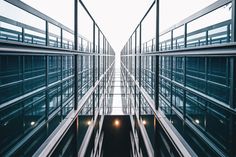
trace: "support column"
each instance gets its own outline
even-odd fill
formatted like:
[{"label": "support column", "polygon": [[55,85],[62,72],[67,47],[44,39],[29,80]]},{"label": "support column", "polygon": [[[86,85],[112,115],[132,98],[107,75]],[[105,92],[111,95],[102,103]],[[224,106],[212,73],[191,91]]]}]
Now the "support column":
[{"label": "support column", "polygon": [[[158,54],[155,58],[156,62],[155,67],[155,77],[156,75],[155,80],[155,106],[158,111],[159,103],[159,56]],[[156,53],[159,53],[159,0],[156,0],[156,39],[155,46],[156,44],[155,49]]]},{"label": "support column", "polygon": [[[74,48],[77,52],[78,48],[78,0],[74,0]],[[75,66],[74,71],[75,69],[74,74],[74,79],[75,83],[74,90],[74,99],[75,97],[74,101],[75,101],[74,109],[77,110],[78,104],[78,55],[75,55],[74,58],[74,62]]]},{"label": "support column", "polygon": [[[75,63],[74,72],[74,104],[74,110],[77,110],[78,106],[78,64],[78,54],[74,55],[74,65]],[[74,48],[77,52],[78,48],[78,0],[74,0]],[[75,145],[74,148],[74,153],[76,156],[78,149],[78,128],[79,120],[77,116],[74,125],[74,131],[75,135],[74,140]],[[61,48],[63,44],[63,32],[61,28]]]},{"label": "support column", "polygon": [[[155,92],[154,95],[155,107],[157,111],[159,107],[159,55],[156,55],[156,57],[154,56],[152,57],[155,57],[155,79],[154,88]],[[160,148],[160,140],[158,135],[159,133],[159,128],[157,123],[158,123],[156,118],[154,116],[154,136],[155,140],[154,145],[154,156],[160,156],[160,151],[157,149]],[[155,39],[156,37],[155,46],[156,44],[155,49],[156,53],[159,53],[159,0],[156,0],[156,30]]]},{"label": "support column", "polygon": [[[231,108],[235,109],[236,107],[236,87],[236,68],[235,57],[233,56],[231,57],[230,58],[230,74],[231,78],[230,85],[230,102],[229,104]],[[234,156],[236,155],[236,151],[234,148],[236,144],[236,141],[234,140],[236,137],[236,128],[234,124],[235,120],[235,116],[231,115],[230,118],[230,124],[229,133],[231,138],[229,139],[230,141],[230,156]],[[232,35],[231,40],[232,42],[236,42],[236,0],[232,0],[232,26],[231,33]]]}]

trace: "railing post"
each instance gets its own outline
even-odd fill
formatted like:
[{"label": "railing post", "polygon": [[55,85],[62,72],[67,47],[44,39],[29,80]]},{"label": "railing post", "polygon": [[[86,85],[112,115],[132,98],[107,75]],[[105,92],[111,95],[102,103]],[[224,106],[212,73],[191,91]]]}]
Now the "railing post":
[{"label": "railing post", "polygon": [[230,42],[230,24],[228,24],[227,27],[227,42]]},{"label": "railing post", "polygon": [[56,39],[56,47],[58,47],[58,36]]},{"label": "railing post", "polygon": [[185,23],[184,26],[184,48],[188,47],[187,46],[187,23]]},{"label": "railing post", "polygon": [[[46,46],[49,46],[49,30],[48,21],[46,21],[45,33],[47,33],[45,35],[46,39],[45,43],[46,41]],[[32,42],[33,44],[33,41]]]},{"label": "railing post", "polygon": [[171,50],[173,50],[173,30],[171,30]]},{"label": "railing post", "polygon": [[24,42],[25,38],[25,30],[22,26],[22,42]]},{"label": "railing post", "polygon": [[61,43],[60,47],[63,48],[63,30],[64,29],[60,28],[60,45]]},{"label": "railing post", "polygon": [[206,40],[205,38],[206,42],[206,45],[208,45],[208,41],[209,31],[207,29],[206,34]]}]

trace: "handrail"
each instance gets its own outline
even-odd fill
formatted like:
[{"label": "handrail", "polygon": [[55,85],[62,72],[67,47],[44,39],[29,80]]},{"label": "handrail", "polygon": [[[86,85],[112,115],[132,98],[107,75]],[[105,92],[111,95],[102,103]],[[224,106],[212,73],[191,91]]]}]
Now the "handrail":
[{"label": "handrail", "polygon": [[233,0],[219,0],[214,3],[195,13],[188,17],[176,24],[171,27],[160,33],[160,36],[165,34],[171,31],[172,30],[173,30],[180,27],[180,26],[184,26],[183,25],[190,22],[207,14],[227,4],[231,2]]},{"label": "handrail", "polygon": [[3,0],[5,1],[25,11],[26,11],[31,14],[34,15],[39,18],[46,21],[51,23],[63,29],[72,34],[74,34],[74,31],[66,26],[55,20],[39,11],[23,2],[19,0]]},{"label": "handrail", "polygon": [[236,47],[236,43],[224,43],[226,44],[221,44],[209,45],[198,47],[194,47],[182,49],[177,49],[162,51],[158,53],[155,51],[147,53],[139,54],[129,54],[123,55],[120,57],[131,56],[235,56],[236,54],[234,48]]},{"label": "handrail", "polygon": [[[184,19],[178,23],[172,26],[159,34],[159,38],[164,35],[168,33],[172,33],[176,29],[182,26],[186,27],[184,29],[183,35],[182,35],[184,39],[182,47],[183,46],[185,49],[188,45],[187,46],[188,39],[187,41],[188,36],[194,32],[188,33],[187,30],[187,24],[209,13],[217,9],[218,9],[223,6],[228,4],[233,1],[231,0],[219,0],[199,11]],[[129,40],[128,40],[123,48],[121,52],[123,54],[124,52],[122,51],[128,51],[124,49],[126,48],[124,47],[129,46]],[[134,33],[143,20],[143,17],[142,19],[137,27],[135,27],[135,30],[131,35],[129,39],[134,35]],[[172,37],[169,38],[169,42],[173,43],[173,38],[173,34],[172,35]],[[144,18],[146,17],[150,10],[150,7],[147,12],[145,14]],[[145,42],[141,44],[142,48],[144,44],[154,39],[151,39],[151,40]],[[212,28],[212,30],[214,26],[213,24],[212,27],[210,26],[204,28]],[[137,43],[136,48],[137,48],[140,46],[139,43]],[[203,29],[198,29],[200,30],[194,31],[196,33]],[[218,24],[222,24],[227,21],[225,21]],[[229,23],[231,23],[231,21],[232,20],[227,20],[230,21]],[[163,42],[159,42],[159,46],[161,43]],[[172,45],[168,45],[171,47],[172,47]],[[228,40],[227,38],[227,42],[229,42]],[[153,44],[154,46],[156,45],[154,44]],[[177,38],[176,36],[175,38]]]}]

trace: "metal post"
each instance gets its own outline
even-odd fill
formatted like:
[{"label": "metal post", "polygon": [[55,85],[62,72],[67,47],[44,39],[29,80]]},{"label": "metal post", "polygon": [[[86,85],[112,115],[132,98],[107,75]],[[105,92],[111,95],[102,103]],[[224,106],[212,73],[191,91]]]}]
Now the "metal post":
[{"label": "metal post", "polygon": [[[186,89],[184,89],[183,94],[183,119],[187,118],[186,117]],[[183,79],[184,83],[184,87],[186,87],[186,57],[187,59],[186,55],[182,60],[184,65],[183,64],[184,75],[183,73],[184,77]],[[182,122],[185,123],[185,120]]]},{"label": "metal post", "polygon": [[[155,80],[155,106],[158,111],[159,103],[159,57],[160,56],[156,55],[155,74],[156,75]],[[156,33],[155,37],[156,35],[156,39],[155,46],[156,44],[155,51],[158,52],[159,52],[159,0],[156,0]]]},{"label": "metal post", "polygon": [[24,42],[25,38],[25,30],[22,26],[22,42]]},{"label": "metal post", "polygon": [[[139,58],[138,56],[139,60],[139,67],[138,65],[139,71],[139,88],[141,88],[141,55],[142,51],[141,53],[142,49],[142,39],[141,41],[142,37],[142,23],[140,23],[139,28],[140,28],[139,35]],[[139,117],[140,119],[141,111],[141,91],[139,91]]]},{"label": "metal post", "polygon": [[[159,55],[156,55],[155,60],[156,60],[155,65],[155,89],[155,96],[154,94],[155,106],[156,110],[158,110],[159,106]],[[154,156],[160,156],[160,151],[158,149],[160,146],[159,140],[160,141],[158,134],[159,134],[159,132],[157,122],[157,120],[154,116],[154,140],[155,138],[154,146],[155,144],[154,152]],[[156,33],[155,35],[156,39],[155,46],[156,44],[155,50],[158,54],[159,52],[159,0],[156,0]]]},{"label": "metal post", "polygon": [[81,69],[81,75],[80,73],[81,81],[80,79],[81,85],[81,91],[80,89],[81,92],[80,93],[82,98],[83,94],[83,72],[84,74],[83,69],[84,69],[83,66],[83,61],[84,57],[85,56],[81,55],[81,65],[80,63]]},{"label": "metal post", "polygon": [[[45,34],[46,40],[46,46],[49,46],[49,30],[48,21],[46,21],[46,26],[45,31],[46,29],[45,33],[47,34]],[[33,42],[32,43],[33,45]]]},{"label": "metal post", "polygon": [[[100,31],[98,28],[98,67],[97,65],[98,69],[98,80],[100,80]],[[98,87],[98,96],[97,94],[98,98],[98,107],[101,107],[99,106],[100,100],[99,101],[100,95],[100,85],[98,85],[97,89]]]},{"label": "metal post", "polygon": [[74,55],[74,62],[75,66],[74,71],[75,69],[74,74],[74,79],[75,83],[74,90],[74,99],[75,103],[74,106],[74,110],[77,110],[78,104],[78,55],[76,55],[78,54]]},{"label": "metal post", "polygon": [[187,45],[187,23],[185,23],[184,26],[184,46],[186,49]]},{"label": "metal post", "polygon": [[171,50],[173,50],[173,30],[171,30]]},{"label": "metal post", "polygon": [[[103,108],[104,110],[104,115],[106,112],[105,108],[106,110],[107,97],[107,89],[106,88],[107,84],[106,80],[107,74],[105,74],[104,77],[104,95],[105,93],[104,97],[105,99],[104,100],[104,104]],[[106,70],[106,66],[107,62],[105,61],[107,61],[106,56],[106,40],[104,36],[104,73]]]},{"label": "metal post", "polygon": [[206,34],[206,40],[205,38],[206,42],[206,45],[208,45],[208,39],[209,33],[207,29]]},{"label": "metal post", "polygon": [[78,50],[78,0],[74,0],[74,49],[77,50]]},{"label": "metal post", "polygon": [[230,106],[231,108],[235,108],[236,107],[235,102],[236,104],[236,94],[235,90],[236,86],[235,88],[236,75],[235,77],[236,73],[236,68],[235,57],[231,57],[230,60],[230,74],[232,78],[232,80],[230,84]]},{"label": "metal post", "polygon": [[[136,82],[137,76],[135,75],[137,75],[136,71],[137,59],[136,61],[137,56],[136,58],[137,50],[137,32],[135,29],[135,49],[134,54],[135,52],[134,60],[135,58],[134,69],[134,77]],[[135,83],[134,94],[135,92],[134,96],[135,110],[136,111],[137,104],[136,100],[136,96],[137,88]]]},{"label": "metal post", "polygon": [[[74,102],[75,100],[74,106],[74,110],[77,110],[78,106],[78,68],[79,64],[78,63],[78,54],[77,54],[75,55],[74,56],[75,60],[74,61],[75,66],[74,71],[74,79],[75,83],[74,90]],[[78,0],[74,0],[74,48],[77,52],[78,48]],[[77,121],[79,120],[77,116],[75,123],[74,131],[75,135],[75,139],[74,154],[77,154],[78,140],[78,126],[79,122]],[[63,43],[63,32],[61,28],[61,43]],[[72,44],[72,48],[73,50],[73,46]],[[69,49],[69,44],[68,47]]]},{"label": "metal post", "polygon": [[[96,34],[95,33],[96,25],[94,21],[93,22],[93,62],[92,60],[93,63],[92,64],[93,68],[92,66],[93,72],[93,88],[95,85],[95,50],[96,52],[95,48],[96,50],[95,39]],[[93,120],[95,117],[95,89],[93,92]]]},{"label": "metal post", "polygon": [[[236,81],[236,68],[235,57],[230,57],[230,73],[232,80],[230,82],[230,107],[234,109],[235,109],[236,105],[235,106],[236,100]],[[236,146],[236,141],[234,140],[236,136],[235,130],[236,128],[234,124],[235,120],[234,116],[232,114],[230,117],[230,126],[229,133],[231,138],[230,139],[230,147],[231,145],[230,152],[230,156],[235,156],[236,154],[236,150],[234,148],[235,144]],[[231,41],[233,42],[236,42],[236,7],[236,0],[232,0],[232,30],[231,35],[232,33],[232,37]]]},{"label": "metal post", "polygon": [[63,105],[63,89],[62,91],[63,87],[63,81],[62,83],[63,77],[63,56],[60,56],[60,62],[61,66],[60,69],[61,67],[60,72],[61,77],[60,80],[61,78],[60,82],[61,80],[60,85],[61,90],[60,93],[61,94],[60,101],[60,105],[61,109],[60,114],[61,116],[60,117],[62,121],[63,117],[63,113],[62,109]]},{"label": "metal post", "polygon": [[[78,50],[78,0],[74,0],[74,46],[75,50]],[[74,71],[75,69],[74,73],[75,85],[74,90],[75,104],[74,109],[77,110],[78,104],[78,55],[73,56],[75,57],[75,61],[74,61],[75,66]]]},{"label": "metal post", "polygon": [[[46,96],[46,120],[48,120],[49,116],[49,87],[48,89],[49,81],[49,75],[48,77],[49,71],[49,56],[46,56],[46,72],[45,76],[46,82],[45,81],[46,89],[46,94],[45,92]],[[47,127],[46,125],[47,131],[47,135],[48,133],[48,128],[49,130],[48,125],[48,121],[47,123]]]},{"label": "metal post", "polygon": [[60,40],[61,44],[60,47],[63,48],[63,30],[64,29],[60,28],[60,35],[61,33]]},{"label": "metal post", "polygon": [[[235,88],[236,75],[235,70],[236,72],[235,65],[236,67],[235,62],[235,57],[231,57],[230,60],[230,70],[232,79],[230,87],[231,87],[230,94],[230,107],[234,108],[236,107],[235,102],[236,104],[236,94],[235,90],[236,86]],[[232,42],[236,42],[236,29],[235,31],[236,27],[236,0],[232,0]]]},{"label": "metal post", "polygon": [[58,36],[56,39],[56,47],[58,47]]},{"label": "metal post", "polygon": [[[106,86],[105,81],[105,76],[104,74],[103,81],[103,98],[104,96],[103,103],[103,114],[105,114],[105,109],[104,108],[106,99],[105,94],[105,84]],[[103,70],[103,75],[105,72],[105,56],[101,56],[103,57],[103,68],[102,66]],[[105,54],[105,39],[103,35],[103,54]]]}]

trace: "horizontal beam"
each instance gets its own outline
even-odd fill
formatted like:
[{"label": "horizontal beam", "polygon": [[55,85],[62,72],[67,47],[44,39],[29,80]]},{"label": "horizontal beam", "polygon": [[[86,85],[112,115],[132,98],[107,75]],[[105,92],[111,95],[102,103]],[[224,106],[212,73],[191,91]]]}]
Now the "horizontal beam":
[{"label": "horizontal beam", "polygon": [[170,50],[158,52],[154,52],[138,54],[133,54],[121,55],[121,57],[132,56],[235,56],[236,54],[235,52],[236,48],[236,43],[227,43],[225,44],[221,44],[209,45],[198,47],[189,48],[181,49]]},{"label": "horizontal beam", "polygon": [[49,54],[60,55],[64,54],[65,55],[74,55],[76,54],[86,56],[94,56],[92,55],[99,56],[114,56],[116,55],[108,54],[91,53],[84,51],[79,51],[67,49],[52,47],[43,46],[37,45],[32,45],[24,43],[8,41],[1,41],[0,44],[0,49],[1,55],[11,55],[9,54],[16,55],[20,55],[22,53],[26,55],[30,55],[34,54],[41,55]]}]

